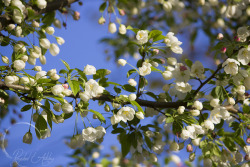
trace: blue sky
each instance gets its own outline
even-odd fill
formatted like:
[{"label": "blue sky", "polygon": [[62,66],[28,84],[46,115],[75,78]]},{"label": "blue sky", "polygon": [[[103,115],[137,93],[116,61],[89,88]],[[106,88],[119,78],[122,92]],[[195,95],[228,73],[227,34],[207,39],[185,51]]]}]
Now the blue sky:
[{"label": "blue sky", "polygon": [[[77,22],[70,19],[67,20],[67,29],[56,29],[55,36],[62,36],[66,41],[64,45],[60,46],[60,54],[54,57],[48,53],[46,54],[47,62],[46,66],[42,66],[43,70],[47,71],[55,67],[59,73],[59,70],[65,67],[64,66],[60,59],[65,60],[71,67],[76,68],[83,69],[86,64],[95,66],[97,69],[104,68],[111,70],[112,72],[109,77],[110,81],[118,82],[124,85],[128,80],[121,80],[121,78],[125,78],[127,70],[131,69],[127,66],[118,68],[114,61],[106,61],[106,57],[104,53],[105,46],[98,41],[103,37],[109,36],[113,36],[107,32],[108,23],[103,26],[98,24],[98,19],[100,16],[98,9],[102,1],[84,1],[84,5],[81,7],[76,7],[81,14],[81,19]],[[28,131],[28,126],[24,124],[19,124],[10,126],[8,118],[2,124],[3,128],[10,128],[10,133],[7,137],[9,141],[9,145],[6,150],[11,155],[21,154],[22,149],[24,154],[38,158],[31,162],[31,157],[26,161],[21,162],[20,165],[27,166],[49,166],[64,165],[72,160],[65,156],[73,151],[64,144],[64,137],[69,136],[73,134],[75,120],[73,115],[73,117],[67,120],[62,124],[53,124],[53,128],[51,137],[39,141],[35,136],[34,128],[32,129],[33,135],[33,141],[31,145],[23,144],[22,139],[23,135]],[[112,151],[108,148],[114,144],[118,144],[118,142],[115,135],[110,134],[112,128],[108,128],[106,137],[102,145],[104,146],[103,153],[109,153]],[[3,152],[0,152],[1,166],[10,166],[12,159],[8,159]],[[31,111],[23,112],[23,118],[20,122],[29,122]],[[98,107],[96,102],[90,104],[90,108],[104,113],[103,108]],[[1,47],[1,54],[10,55],[12,49],[8,48],[8,49]],[[54,160],[49,161],[42,161],[42,156],[48,156]],[[205,38],[203,35],[198,35],[197,44]],[[188,155],[183,150],[182,155],[182,159],[187,159]],[[95,126],[99,126],[100,124],[96,119],[92,124]],[[84,128],[80,120],[78,124],[79,129]],[[130,58],[128,60],[131,64],[135,64],[134,59]],[[207,61],[206,58],[198,57],[198,59],[203,59],[203,62]],[[212,62],[206,64],[210,67],[213,66]],[[23,107],[23,102],[18,105]],[[50,40],[56,42],[52,37]],[[108,119],[107,127],[110,124]],[[40,65],[38,61],[37,65]],[[12,114],[10,117],[14,117]]]}]

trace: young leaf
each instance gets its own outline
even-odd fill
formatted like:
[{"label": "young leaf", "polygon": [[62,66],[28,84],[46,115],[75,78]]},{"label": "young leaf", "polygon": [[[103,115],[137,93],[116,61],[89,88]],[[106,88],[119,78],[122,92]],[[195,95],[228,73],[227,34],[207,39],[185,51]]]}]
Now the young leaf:
[{"label": "young leaf", "polygon": [[91,109],[89,111],[93,113],[97,116],[100,121],[101,122],[107,123],[106,122],[106,121],[102,114],[98,112]]}]

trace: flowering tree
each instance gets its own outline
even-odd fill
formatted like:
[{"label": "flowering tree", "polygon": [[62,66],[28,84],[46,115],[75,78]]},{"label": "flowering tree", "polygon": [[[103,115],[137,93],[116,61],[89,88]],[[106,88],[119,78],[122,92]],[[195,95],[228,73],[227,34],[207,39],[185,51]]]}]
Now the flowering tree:
[{"label": "flowering tree", "polygon": [[[64,15],[71,14],[76,21],[80,18],[79,12],[73,11],[69,6],[78,0],[1,0],[0,5],[0,40],[2,48],[12,46],[13,50],[12,55],[2,55],[2,62],[6,64],[0,66],[0,94],[1,112],[8,110],[9,105],[13,103],[10,99],[9,94],[16,94],[26,105],[22,106],[21,112],[32,110],[31,116],[36,128],[35,132],[38,139],[45,139],[51,135],[52,126],[59,126],[66,119],[73,119],[72,115],[76,115],[82,118],[84,124],[80,133],[76,130],[68,145],[73,149],[78,149],[72,157],[77,160],[72,164],[84,165],[88,163],[96,164],[88,160],[87,149],[94,151],[105,138],[106,128],[113,128],[112,133],[118,135],[118,139],[121,145],[121,151],[112,162],[114,166],[123,165],[132,166],[136,163],[144,163],[157,165],[157,156],[165,150],[172,151],[178,151],[186,147],[191,163],[198,156],[200,161],[206,166],[232,166],[237,165],[248,166],[250,147],[249,129],[250,119],[249,95],[247,92],[250,88],[250,42],[249,18],[250,14],[249,0],[233,0],[228,2],[216,0],[167,0],[149,1],[106,0],[100,5],[99,10],[102,15],[99,20],[99,24],[104,24],[109,18],[108,28],[110,33],[114,34],[114,38],[106,38],[101,40],[111,47],[119,65],[132,67],[124,77],[129,83],[124,85],[110,81],[108,77],[112,72],[107,69],[97,69],[91,65],[85,65],[84,70],[70,67],[68,63],[62,60],[66,68],[58,70],[54,69],[43,71],[41,66],[36,66],[36,60],[40,60],[41,64],[46,65],[46,56],[55,56],[59,54],[60,50],[58,46],[64,44],[64,39],[53,35],[55,31],[54,27],[61,27],[61,22],[56,17],[56,11]],[[175,36],[181,32],[188,32],[187,45],[193,45],[199,31],[203,31],[210,40],[210,46],[208,50],[217,64],[217,69],[206,68],[200,61],[186,59],[179,60],[180,55],[189,54],[182,47],[182,42]],[[160,94],[153,93],[148,85],[149,76],[157,72],[165,81]],[[112,113],[112,117],[105,117],[99,112],[88,107],[91,100],[98,101],[105,111]],[[100,126],[95,127],[91,126],[87,127],[84,123],[84,119],[88,119],[89,112],[93,113],[95,119],[90,121],[100,121]],[[120,58],[125,53],[139,57],[135,67],[125,60]],[[31,144],[33,136],[30,130],[23,137],[23,143]],[[28,38],[32,33],[39,42],[39,46],[35,46]],[[152,117],[157,121],[144,125],[145,117]],[[172,160],[178,164],[180,160],[174,156],[168,156],[165,162]],[[27,64],[33,65],[32,70],[37,72],[34,76],[27,68]],[[46,38],[50,35],[56,38],[57,45]],[[111,163],[108,159],[104,159],[101,164],[106,167]],[[195,154],[197,148],[201,150],[200,156]],[[117,23],[111,22],[114,17]],[[116,30],[119,23],[119,34]],[[105,13],[110,14],[105,19]]]}]

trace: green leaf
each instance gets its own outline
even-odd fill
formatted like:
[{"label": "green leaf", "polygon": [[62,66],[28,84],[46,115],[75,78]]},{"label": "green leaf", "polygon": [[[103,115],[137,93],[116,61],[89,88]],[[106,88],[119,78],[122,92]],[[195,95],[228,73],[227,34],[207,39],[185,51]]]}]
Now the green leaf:
[{"label": "green leaf", "polygon": [[149,137],[145,135],[145,137],[144,135],[147,146],[151,149],[152,148],[152,144],[153,144]]},{"label": "green leaf", "polygon": [[122,133],[119,135],[120,143],[121,143],[122,157],[127,157],[125,156],[129,153],[131,145],[131,140],[127,134],[126,133]]},{"label": "green leaf", "polygon": [[70,70],[70,66],[69,65],[66,61],[62,60],[61,60],[67,69]]},{"label": "green leaf", "polygon": [[132,74],[136,72],[136,70],[134,69],[132,69],[128,71],[127,74],[127,78]]},{"label": "green leaf", "polygon": [[107,82],[107,84],[111,84],[117,86],[122,86],[120,84],[113,82]]},{"label": "green leaf", "polygon": [[121,93],[121,89],[120,88],[114,87],[115,92],[118,94],[120,94]]},{"label": "green leaf", "polygon": [[238,136],[234,138],[234,141],[242,147],[242,148],[246,145],[244,141],[241,137]]},{"label": "green leaf", "polygon": [[152,66],[151,65],[151,70],[157,72],[162,73],[162,71]]},{"label": "green leaf", "polygon": [[187,66],[191,68],[192,64],[193,64],[191,60],[187,59],[185,59],[185,64],[186,62]]},{"label": "green leaf", "polygon": [[69,85],[75,97],[80,90],[80,86],[79,81],[73,80],[68,80]]},{"label": "green leaf", "polygon": [[164,39],[167,38],[163,35],[159,35],[153,38],[153,42],[159,41]]},{"label": "green leaf", "polygon": [[132,30],[136,35],[139,30],[140,29],[135,28],[132,28],[130,25],[128,26],[127,27],[128,30]]},{"label": "green leaf", "polygon": [[41,78],[39,79],[38,79],[37,83],[39,84],[48,83],[52,80],[49,79]]},{"label": "green leaf", "polygon": [[21,112],[28,111],[30,108],[31,110],[32,105],[24,105],[26,106],[22,107]]},{"label": "green leaf", "polygon": [[137,107],[138,111],[142,112],[144,114],[145,116],[145,114],[143,110],[139,104],[135,101],[130,101],[130,102],[132,105]]},{"label": "green leaf", "polygon": [[106,8],[107,4],[105,1],[104,4],[103,2],[99,8],[99,10],[102,14]]},{"label": "green leaf", "polygon": [[97,116],[100,121],[101,122],[107,123],[106,122],[106,121],[102,114],[98,112],[91,109],[89,111],[93,113]]},{"label": "green leaf", "polygon": [[106,75],[107,70],[105,69],[99,69],[95,72],[97,73],[93,75],[93,79],[95,80],[100,78],[104,78]]},{"label": "green leaf", "polygon": [[126,132],[125,131],[123,128],[117,128],[115,129],[110,133],[114,134]]},{"label": "green leaf", "polygon": [[129,92],[136,92],[136,88],[128,84],[126,84],[122,86],[123,89]]},{"label": "green leaf", "polygon": [[174,122],[174,118],[172,117],[167,117],[165,123],[170,123]]},{"label": "green leaf", "polygon": [[37,138],[39,139],[46,133],[47,127],[47,123],[45,119],[44,119],[42,115],[39,115],[35,125],[36,128],[35,129]]},{"label": "green leaf", "polygon": [[157,101],[158,100],[157,96],[153,93],[151,92],[147,92],[146,94],[153,98]]},{"label": "green leaf", "polygon": [[42,19],[42,22],[46,24],[48,25],[46,26],[50,26],[53,22],[55,17],[55,11],[51,11],[53,12],[47,12]]},{"label": "green leaf", "polygon": [[72,113],[63,113],[60,115],[64,120],[69,118],[73,115],[73,111]]},{"label": "green leaf", "polygon": [[223,102],[225,98],[226,94],[223,87],[222,86],[218,86],[214,88],[211,93],[213,97],[218,98],[219,98],[220,102]]},{"label": "green leaf", "polygon": [[67,74],[67,71],[63,69],[59,71],[59,74]]}]

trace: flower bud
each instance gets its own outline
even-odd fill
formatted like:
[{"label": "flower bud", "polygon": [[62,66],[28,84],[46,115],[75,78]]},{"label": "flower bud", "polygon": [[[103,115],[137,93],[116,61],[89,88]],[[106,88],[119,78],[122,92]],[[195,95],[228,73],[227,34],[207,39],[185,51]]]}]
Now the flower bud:
[{"label": "flower bud", "polygon": [[35,65],[36,63],[36,58],[34,58],[30,56],[29,58],[28,56],[28,61],[27,62],[32,65]]},{"label": "flower bud", "polygon": [[60,20],[56,19],[55,19],[53,23],[55,27],[60,28],[61,28],[61,24]]},{"label": "flower bud", "polygon": [[119,65],[124,66],[126,65],[127,61],[123,59],[119,59],[118,62]]},{"label": "flower bud", "polygon": [[37,90],[38,92],[42,92],[43,91],[43,87],[37,87]]},{"label": "flower bud", "polygon": [[213,99],[210,101],[210,105],[213,107],[218,107],[220,105],[219,102],[221,100],[217,99]]},{"label": "flower bud", "polygon": [[125,33],[126,35],[127,30],[125,25],[121,24],[119,28],[119,33],[124,35]]},{"label": "flower bud", "polygon": [[53,35],[55,31],[53,27],[48,27],[45,29],[46,33],[48,33],[49,35]]},{"label": "flower bud", "polygon": [[61,37],[56,37],[57,42],[60,46],[61,45],[65,43],[65,40]]},{"label": "flower bud", "polygon": [[125,11],[122,9],[117,9],[119,10],[119,14],[122,16],[126,15],[125,14]]},{"label": "flower bud", "polygon": [[32,133],[31,132],[27,132],[23,137],[23,143],[30,144],[32,143],[32,138],[33,140]]},{"label": "flower bud", "polygon": [[179,108],[177,110],[178,114],[183,114],[185,110],[185,107],[183,106],[179,106]]},{"label": "flower bud", "polygon": [[100,17],[98,21],[99,24],[103,25],[106,21],[104,17]]},{"label": "flower bud", "polygon": [[80,13],[78,11],[74,11],[73,19],[75,20],[79,20],[80,18]]},{"label": "flower bud", "polygon": [[150,160],[150,161],[155,162],[159,161],[158,160],[156,155],[152,153],[151,152],[149,156]]},{"label": "flower bud", "polygon": [[164,71],[162,74],[162,75],[165,80],[169,80],[173,78],[173,73],[170,71]]},{"label": "flower bud", "polygon": [[172,66],[176,65],[177,61],[177,59],[173,57],[169,57],[167,60],[167,63],[170,65],[174,65]]},{"label": "flower bud", "polygon": [[131,101],[135,101],[137,97],[136,94],[133,93],[129,95],[129,100]]},{"label": "flower bud", "polygon": [[40,66],[35,66],[34,69],[34,71],[42,71],[42,67]]},{"label": "flower bud", "polygon": [[10,31],[14,29],[15,28],[15,24],[10,24],[7,26],[7,30]]},{"label": "flower bud", "polygon": [[193,139],[192,142],[194,146],[199,146],[200,144],[201,138],[195,138],[197,139]]},{"label": "flower bud", "polygon": [[198,110],[190,110],[191,115],[194,116],[199,116],[200,115],[200,111]]},{"label": "flower bud", "polygon": [[16,37],[20,37],[22,33],[22,28],[19,26],[18,25],[15,29],[15,33]]},{"label": "flower bud", "polygon": [[110,110],[110,106],[107,104],[105,104],[104,110],[107,112],[111,111]]},{"label": "flower bud", "polygon": [[137,82],[133,79],[129,79],[128,82],[131,86],[136,86],[137,84]]},{"label": "flower bud", "polygon": [[28,56],[27,55],[23,55],[21,58],[21,60],[23,60],[25,62],[29,61],[28,60]]},{"label": "flower bud", "polygon": [[228,103],[232,105],[236,104],[235,103],[235,102],[234,98],[230,97],[228,99]]},{"label": "flower bud", "polygon": [[219,33],[217,36],[218,41],[219,40],[222,40],[224,37],[222,33]]},{"label": "flower bud", "polygon": [[32,21],[32,25],[35,29],[36,28],[40,27],[40,24],[38,22],[34,21]]},{"label": "flower bud", "polygon": [[240,38],[237,36],[235,36],[234,39],[237,43],[238,42],[240,41]]},{"label": "flower bud", "polygon": [[8,64],[9,64],[9,60],[7,56],[2,56],[2,59],[3,63]]},{"label": "flower bud", "polygon": [[153,49],[154,54],[159,54],[159,49]]},{"label": "flower bud", "polygon": [[73,106],[72,105],[68,103],[64,103],[62,106],[62,111],[65,113],[71,113],[75,110],[73,110]]},{"label": "flower bud", "polygon": [[[189,161],[192,162],[194,161],[196,156],[195,153],[190,153],[189,157]],[[207,167],[207,166],[206,165],[206,167]]]},{"label": "flower bud", "polygon": [[144,116],[142,112],[138,112],[135,114],[138,119],[144,119]]},{"label": "flower bud", "polygon": [[54,80],[59,80],[60,78],[61,77],[57,74],[55,74],[51,76],[51,79]]},{"label": "flower bud", "polygon": [[54,104],[53,108],[55,111],[60,112],[62,108],[61,107],[61,103],[58,103]]},{"label": "flower bud", "polygon": [[46,64],[46,57],[42,55],[42,56],[39,57],[39,59],[41,63],[42,64],[44,64],[42,65]]},{"label": "flower bud", "polygon": [[115,23],[110,23],[108,28],[109,32],[113,34],[114,33],[118,30],[117,29]]},{"label": "flower bud", "polygon": [[179,151],[179,147],[178,143],[174,142],[173,141],[170,145],[170,150],[173,151]]},{"label": "flower bud", "polygon": [[222,53],[226,53],[227,48],[226,47],[222,47],[221,52]]},{"label": "flower bud", "polygon": [[37,3],[37,7],[40,9],[42,9],[46,8],[47,4],[47,1],[45,0],[37,0],[36,3]]},{"label": "flower bud", "polygon": [[45,49],[49,49],[50,47],[50,41],[46,38],[41,38],[39,41],[41,47],[43,47]]},{"label": "flower bud", "polygon": [[26,64],[25,63],[24,61],[20,60],[15,60],[13,63],[13,67],[18,71],[20,71],[24,69]]},{"label": "flower bud", "polygon": [[49,50],[52,56],[55,56],[59,54],[60,50],[58,46],[56,45],[58,44],[52,43],[49,48]]},{"label": "flower bud", "polygon": [[93,119],[98,119],[97,115],[95,114],[93,114]]},{"label": "flower bud", "polygon": [[186,148],[187,152],[193,152],[193,148],[191,144],[188,144]]},{"label": "flower bud", "polygon": [[246,140],[246,143],[250,144],[250,138],[249,136]]}]

